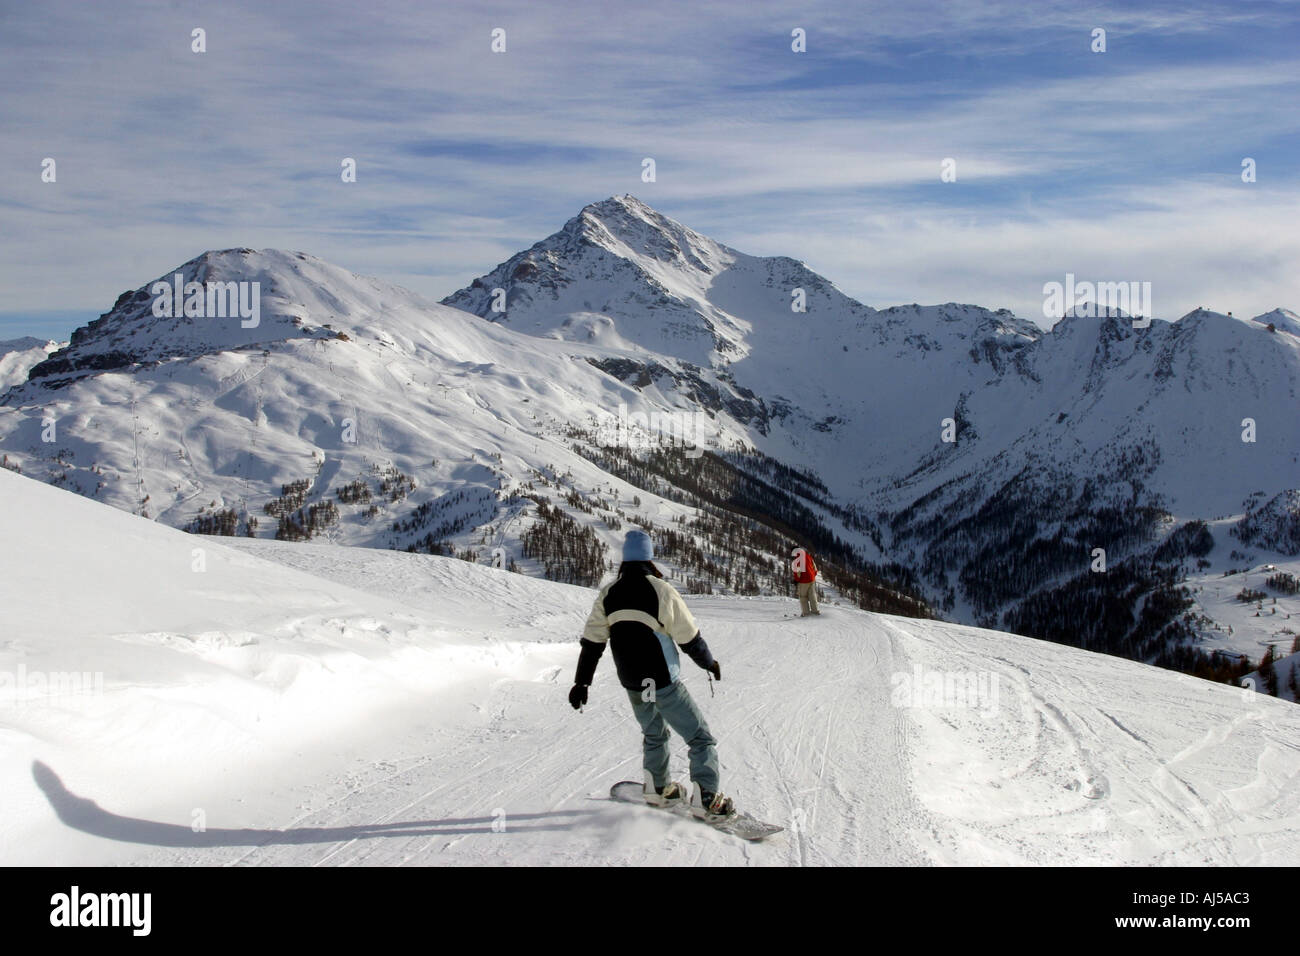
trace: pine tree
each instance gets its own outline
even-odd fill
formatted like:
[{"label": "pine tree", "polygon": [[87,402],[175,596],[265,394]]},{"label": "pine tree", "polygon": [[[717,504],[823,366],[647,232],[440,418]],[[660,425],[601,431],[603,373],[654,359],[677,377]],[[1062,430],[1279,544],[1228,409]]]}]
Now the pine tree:
[{"label": "pine tree", "polygon": [[1274,664],[1274,649],[1270,646],[1267,650],[1260,664],[1259,673],[1267,693],[1274,697],[1278,696],[1278,683],[1276,671]]}]

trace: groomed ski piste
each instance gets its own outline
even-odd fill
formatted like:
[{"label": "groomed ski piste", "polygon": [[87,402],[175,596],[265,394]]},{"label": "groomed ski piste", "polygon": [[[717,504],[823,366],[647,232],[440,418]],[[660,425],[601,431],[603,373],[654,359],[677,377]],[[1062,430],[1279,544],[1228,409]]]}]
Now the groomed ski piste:
[{"label": "groomed ski piste", "polygon": [[[611,783],[640,777],[640,736],[607,654],[581,714],[567,704],[581,627],[595,593],[447,558],[346,547],[192,536],[0,469],[0,529],[4,624],[0,639],[0,863],[48,865],[1279,865],[1300,863],[1300,713],[1295,704],[1114,658],[988,630],[874,614],[830,603],[818,619],[785,618],[796,605],[785,598],[687,597],[724,674],[711,695],[704,673],[684,660],[684,678],[718,738],[724,788],[743,810],[788,830],[758,845],[653,810],[609,801]],[[674,771],[685,778],[685,747],[674,738]]]}]

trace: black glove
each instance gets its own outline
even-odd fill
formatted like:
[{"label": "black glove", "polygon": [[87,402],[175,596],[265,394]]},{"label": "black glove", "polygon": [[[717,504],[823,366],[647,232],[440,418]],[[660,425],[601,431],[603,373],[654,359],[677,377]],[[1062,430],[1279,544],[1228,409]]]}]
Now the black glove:
[{"label": "black glove", "polygon": [[587,686],[575,683],[569,693],[569,702],[575,710],[579,709],[586,704],[588,699]]},{"label": "black glove", "polygon": [[721,681],[720,665],[715,659],[713,662],[706,670],[713,675],[713,678],[718,681]]}]

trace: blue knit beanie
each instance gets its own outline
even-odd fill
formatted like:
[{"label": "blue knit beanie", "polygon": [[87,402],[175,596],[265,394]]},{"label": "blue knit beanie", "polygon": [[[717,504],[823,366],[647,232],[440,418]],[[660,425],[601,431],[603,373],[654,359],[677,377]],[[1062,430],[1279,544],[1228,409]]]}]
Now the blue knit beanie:
[{"label": "blue knit beanie", "polygon": [[651,561],[654,557],[653,543],[649,535],[641,530],[633,530],[627,533],[623,547],[622,556],[622,561]]}]

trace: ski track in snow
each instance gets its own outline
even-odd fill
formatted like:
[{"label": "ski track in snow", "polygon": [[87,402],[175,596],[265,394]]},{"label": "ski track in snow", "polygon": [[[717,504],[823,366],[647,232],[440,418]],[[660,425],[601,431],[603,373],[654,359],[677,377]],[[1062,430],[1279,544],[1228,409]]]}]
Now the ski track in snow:
[{"label": "ski track in snow", "polygon": [[[949,815],[953,823],[965,819],[967,849],[949,862],[971,862],[970,851],[989,853],[988,862],[1062,862],[1042,837],[1068,833],[1072,836],[1071,862],[1103,864],[1125,859],[1148,864],[1242,865],[1296,861],[1300,823],[1300,767],[1294,715],[1285,704],[1181,675],[1161,673],[1167,680],[1152,681],[1142,665],[1094,654],[1096,668],[1064,667],[1061,647],[989,631],[968,631],[962,639],[940,642],[939,635],[960,630],[948,625],[931,625],[939,634],[928,637],[915,623],[894,619],[883,623],[933,651],[933,666],[949,670],[994,670],[1015,697],[1000,702],[1001,725],[989,730],[1012,731],[1015,709],[1022,711],[1018,734],[967,735],[961,811]],[[920,773],[918,784],[933,809],[945,775]],[[1025,800],[1045,782],[1056,783],[1041,799]],[[929,745],[942,755],[942,740],[930,734]],[[986,807],[979,798],[981,791],[998,793]],[[1028,784],[1019,795],[1008,784],[1018,781]],[[922,717],[937,727],[933,711],[922,711]],[[1014,645],[1016,661],[1002,656]]]},{"label": "ski track in snow", "polygon": [[[720,743],[725,788],[747,812],[790,831],[757,846],[651,810],[616,805],[605,796],[614,780],[640,778],[640,734],[608,658],[603,661],[589,707],[579,715],[565,701],[576,653],[576,637],[544,649],[537,657],[559,660],[532,680],[503,679],[493,682],[467,718],[414,743],[427,753],[375,761],[358,776],[334,781],[320,807],[277,824],[279,829],[365,827],[392,831],[382,837],[287,845],[270,836],[266,846],[154,852],[138,862],[152,864],[319,865],[511,864],[516,863],[678,865],[798,865],[920,863],[925,859],[905,835],[924,816],[910,791],[903,717],[888,701],[887,685],[896,638],[886,632],[876,645],[832,609],[821,620],[794,625],[777,615],[784,602],[692,599],[695,611],[725,669],[712,698],[701,673],[686,679]],[[791,695],[786,689],[788,668],[809,668],[809,641],[834,658],[833,670],[813,695]],[[686,779],[686,746],[673,737],[674,773]],[[520,627],[532,611],[520,605]]]}]

